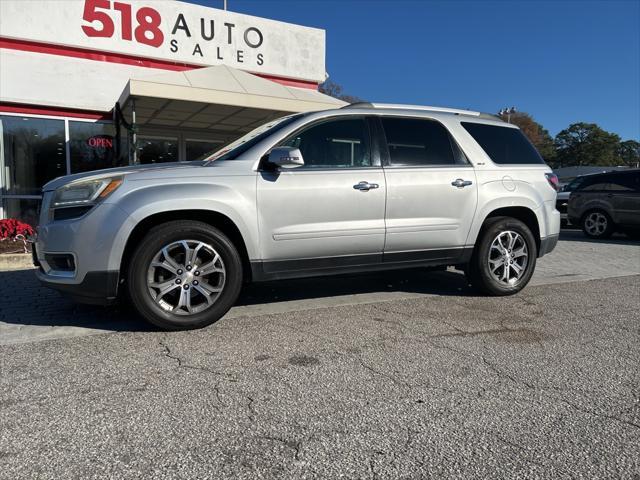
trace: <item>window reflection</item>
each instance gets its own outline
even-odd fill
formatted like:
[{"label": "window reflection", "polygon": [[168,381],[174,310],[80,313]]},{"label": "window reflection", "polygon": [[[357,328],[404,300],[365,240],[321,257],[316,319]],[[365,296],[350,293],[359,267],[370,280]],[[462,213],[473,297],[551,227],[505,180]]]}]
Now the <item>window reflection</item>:
[{"label": "window reflection", "polygon": [[5,216],[8,218],[13,218],[29,224],[32,226],[38,226],[38,216],[41,200],[37,199],[29,199],[5,198],[4,201]]},{"label": "window reflection", "polygon": [[172,162],[178,162],[178,138],[173,138],[165,139],[159,138],[139,137],[137,144],[138,152],[138,160],[140,164]]},{"label": "window reflection", "polygon": [[11,195],[39,195],[44,184],[55,178],[66,174],[65,126],[63,120],[59,120],[6,116],[0,116],[0,166],[4,172],[3,181],[3,193]]},{"label": "window reflection", "polygon": [[186,140],[186,160],[189,161],[199,160],[203,160],[208,157],[214,152],[218,150],[223,142],[202,141],[198,140]]},{"label": "window reflection", "polygon": [[71,173],[75,173],[108,168],[116,167],[127,163],[126,152],[122,141],[118,141],[113,124],[109,123],[97,123],[69,121],[70,150],[71,160]]}]

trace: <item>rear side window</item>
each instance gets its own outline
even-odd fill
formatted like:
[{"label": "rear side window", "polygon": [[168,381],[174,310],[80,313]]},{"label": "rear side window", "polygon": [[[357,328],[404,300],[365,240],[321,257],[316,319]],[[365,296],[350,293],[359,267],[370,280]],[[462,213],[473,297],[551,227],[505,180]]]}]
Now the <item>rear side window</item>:
[{"label": "rear side window", "polygon": [[389,153],[390,166],[409,166],[413,167],[445,165],[466,164],[464,156],[449,134],[445,127],[438,122],[431,120],[387,117],[381,119],[385,134]]},{"label": "rear side window", "polygon": [[591,175],[585,178],[584,182],[575,190],[578,191],[589,191],[594,192],[605,191],[609,189],[612,180],[612,176],[603,174],[601,175]]},{"label": "rear side window", "polygon": [[627,172],[611,175],[611,179],[609,187],[610,190],[632,192],[640,192],[640,172]]},{"label": "rear side window", "polygon": [[462,126],[466,129],[495,164],[543,164],[544,161],[537,151],[529,141],[519,129],[483,124],[466,122],[462,122]]}]

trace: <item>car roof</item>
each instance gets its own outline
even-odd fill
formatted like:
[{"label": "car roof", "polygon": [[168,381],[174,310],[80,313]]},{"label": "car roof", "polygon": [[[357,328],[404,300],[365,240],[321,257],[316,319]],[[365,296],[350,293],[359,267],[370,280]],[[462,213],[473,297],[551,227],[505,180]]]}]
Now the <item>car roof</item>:
[{"label": "car roof", "polygon": [[636,173],[640,172],[640,169],[634,168],[631,168],[627,169],[610,170],[606,171],[598,172],[584,174],[577,177],[575,178],[578,178],[590,176],[607,175],[616,174],[621,174]]},{"label": "car roof", "polygon": [[517,125],[506,122],[496,115],[476,111],[443,107],[396,104],[389,104],[362,102],[357,102],[335,109],[312,112],[319,118],[344,114],[390,116],[400,116],[432,119],[445,122],[453,120],[485,124],[490,125],[518,129]]}]

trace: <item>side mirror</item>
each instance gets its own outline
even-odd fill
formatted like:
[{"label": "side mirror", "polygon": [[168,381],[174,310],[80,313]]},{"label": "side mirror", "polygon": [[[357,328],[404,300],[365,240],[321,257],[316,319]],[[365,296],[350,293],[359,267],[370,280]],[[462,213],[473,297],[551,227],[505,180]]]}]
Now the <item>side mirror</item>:
[{"label": "side mirror", "polygon": [[291,147],[275,147],[270,151],[268,158],[268,162],[281,168],[296,168],[304,165],[304,161],[299,148]]}]

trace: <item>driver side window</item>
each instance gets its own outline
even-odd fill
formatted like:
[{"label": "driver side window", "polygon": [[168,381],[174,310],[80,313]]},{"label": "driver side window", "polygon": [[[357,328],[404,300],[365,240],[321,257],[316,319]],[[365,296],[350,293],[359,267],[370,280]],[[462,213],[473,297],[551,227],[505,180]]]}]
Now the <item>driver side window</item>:
[{"label": "driver side window", "polygon": [[367,124],[363,118],[348,118],[323,122],[312,126],[296,133],[282,142],[279,146],[285,146],[299,148],[304,160],[304,168],[354,168],[371,167],[372,165]]}]

